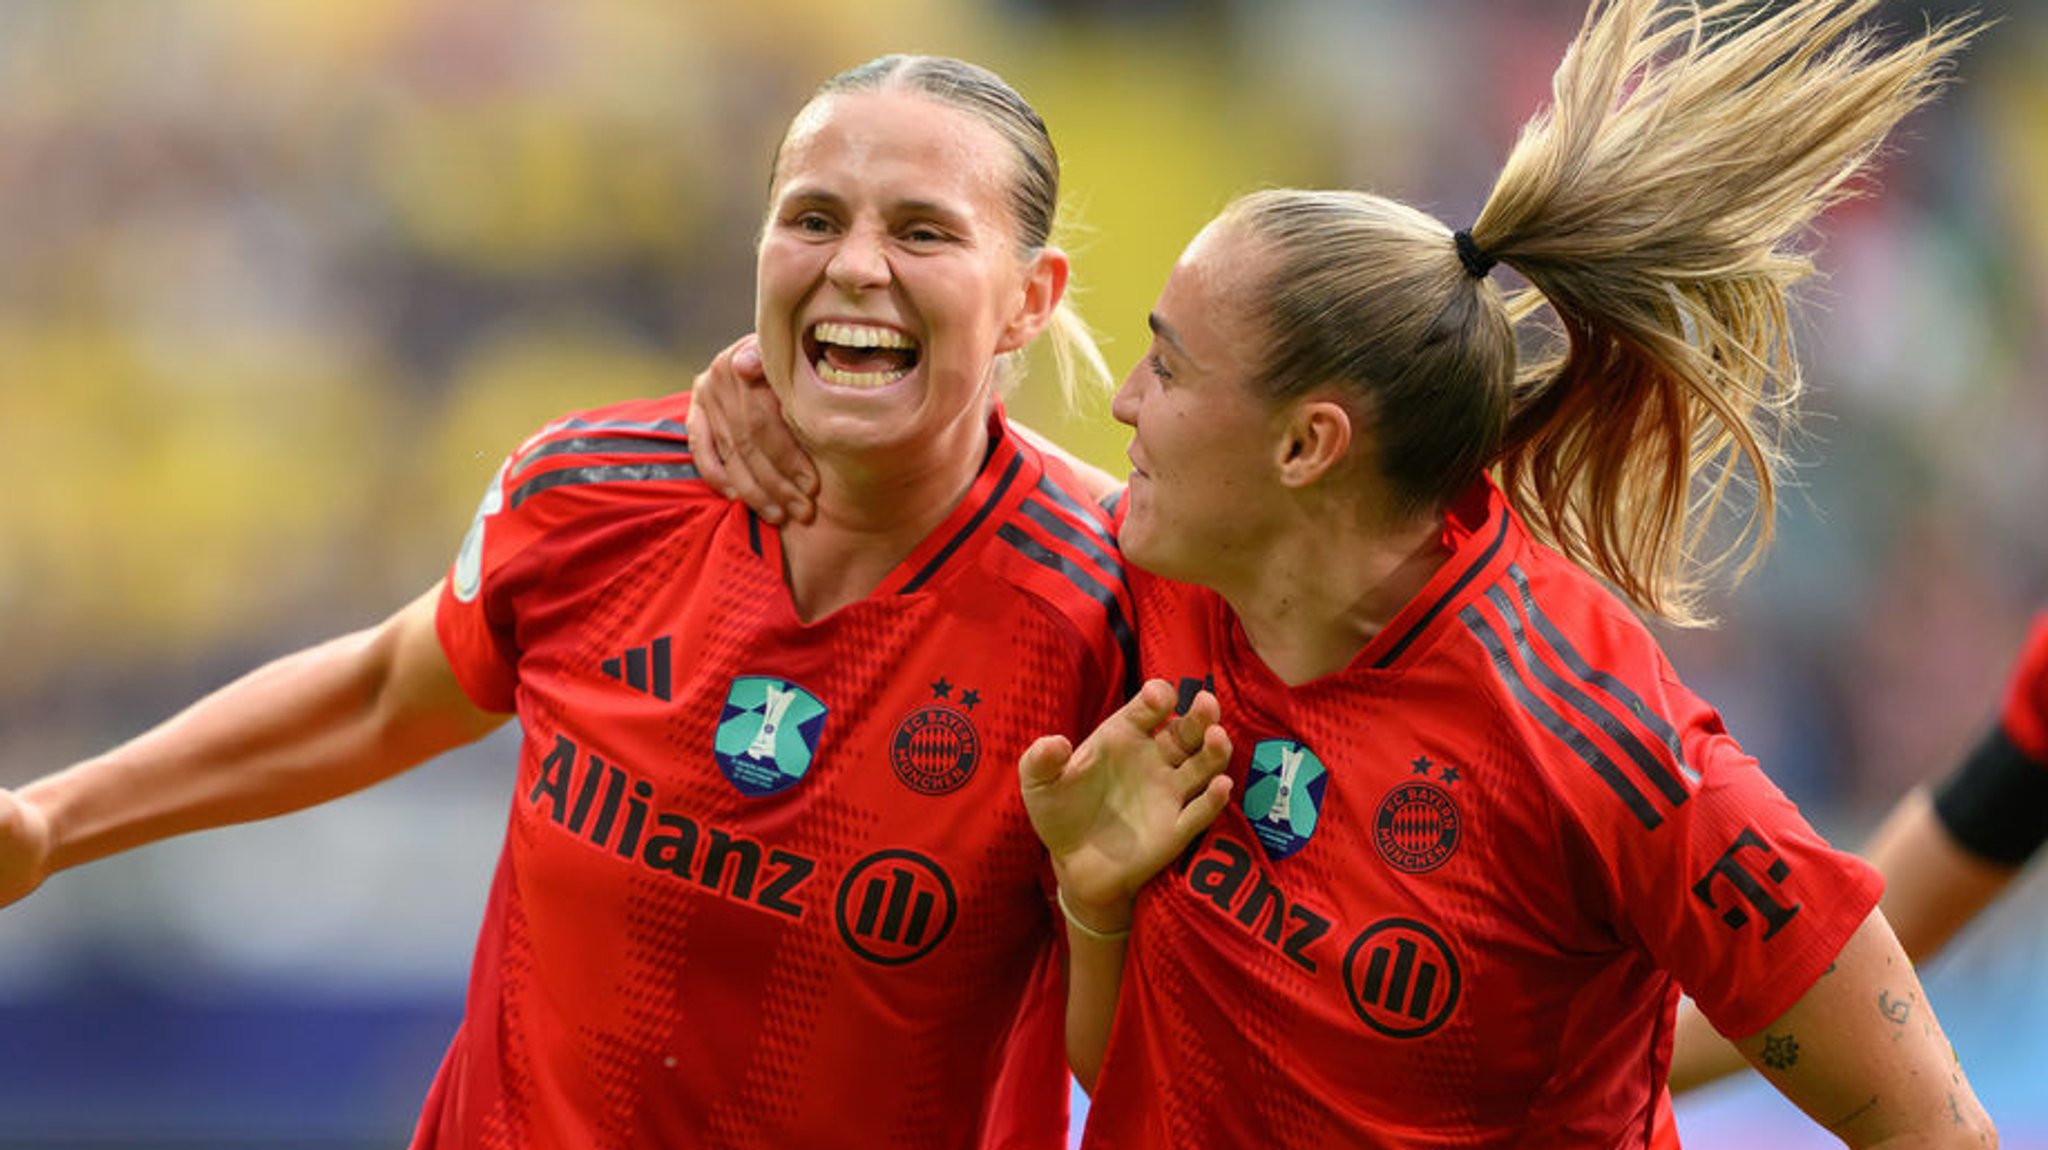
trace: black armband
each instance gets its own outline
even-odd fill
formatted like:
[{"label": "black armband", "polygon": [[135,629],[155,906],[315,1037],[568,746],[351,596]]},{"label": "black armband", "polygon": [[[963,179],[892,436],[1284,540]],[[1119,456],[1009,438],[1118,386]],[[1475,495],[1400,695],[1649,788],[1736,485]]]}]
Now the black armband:
[{"label": "black armband", "polygon": [[1933,807],[1940,821],[1963,848],[1989,862],[2015,867],[2026,862],[2048,838],[2048,766],[2028,758],[1999,725],[1994,727],[1965,760],[1933,793]]}]

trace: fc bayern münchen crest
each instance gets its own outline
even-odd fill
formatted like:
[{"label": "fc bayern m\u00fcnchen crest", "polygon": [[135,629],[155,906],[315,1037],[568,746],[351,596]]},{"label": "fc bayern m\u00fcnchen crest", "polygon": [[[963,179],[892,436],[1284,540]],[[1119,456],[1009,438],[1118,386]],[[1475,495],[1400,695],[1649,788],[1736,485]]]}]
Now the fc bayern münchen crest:
[{"label": "fc bayern m\u00fcnchen crest", "polygon": [[899,724],[891,740],[890,756],[897,779],[914,791],[933,796],[947,794],[959,788],[973,775],[979,759],[979,737],[970,719],[951,707],[936,704],[916,710]]},{"label": "fc bayern m\u00fcnchen crest", "polygon": [[1271,739],[1259,742],[1253,750],[1243,797],[1243,810],[1267,854],[1274,860],[1284,859],[1305,846],[1317,827],[1329,773],[1316,755],[1303,744],[1291,740]]},{"label": "fc bayern m\u00fcnchen crest", "polygon": [[1381,802],[1376,814],[1372,840],[1386,863],[1407,874],[1421,874],[1436,869],[1451,857],[1459,844],[1462,822],[1458,807],[1444,787],[1428,781],[1410,779],[1397,784]]},{"label": "fc bayern m\u00fcnchen crest", "polygon": [[779,678],[749,676],[736,678],[731,684],[715,738],[714,755],[723,773],[744,795],[763,796],[783,791],[803,778],[811,766],[828,709],[806,689]]}]

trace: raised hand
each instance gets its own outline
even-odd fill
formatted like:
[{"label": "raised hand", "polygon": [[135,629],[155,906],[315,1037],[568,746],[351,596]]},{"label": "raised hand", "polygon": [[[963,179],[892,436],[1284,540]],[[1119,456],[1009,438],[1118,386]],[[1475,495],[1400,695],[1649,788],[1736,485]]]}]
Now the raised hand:
[{"label": "raised hand", "polygon": [[1145,881],[1162,869],[1222,811],[1229,797],[1231,743],[1220,725],[1218,700],[1205,690],[1197,695],[1185,715],[1174,716],[1175,689],[1163,680],[1149,680],[1138,693],[1075,748],[1062,735],[1037,739],[1020,760],[1021,793],[1035,829],[1050,853],[1068,912],[1099,932],[1115,932],[1128,927],[1132,899]]},{"label": "raised hand", "polygon": [[687,424],[695,465],[703,477],[730,497],[745,503],[771,523],[808,521],[814,513],[819,481],[815,467],[783,421],[780,404],[766,380],[755,336],[747,335],[725,349],[694,380]]}]

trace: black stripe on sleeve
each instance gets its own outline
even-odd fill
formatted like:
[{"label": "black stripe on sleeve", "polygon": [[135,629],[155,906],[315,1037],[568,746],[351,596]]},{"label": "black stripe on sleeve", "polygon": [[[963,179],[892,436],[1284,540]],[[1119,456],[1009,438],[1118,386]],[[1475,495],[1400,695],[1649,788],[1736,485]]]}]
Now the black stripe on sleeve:
[{"label": "black stripe on sleeve", "polygon": [[1110,573],[1120,575],[1122,570],[1121,554],[1115,551],[1106,535],[1099,531],[1095,522],[1076,506],[1068,504],[1074,517],[1062,516],[1033,497],[1021,503],[1020,511],[1052,536],[1072,547]]},{"label": "black stripe on sleeve", "polygon": [[1104,608],[1111,629],[1119,644],[1128,650],[1134,649],[1135,637],[1113,587],[1105,586],[1090,573],[1068,559],[1047,548],[1013,525],[1005,523],[998,528],[998,536],[1032,561],[1059,573]]},{"label": "black stripe on sleeve", "polygon": [[699,478],[694,463],[670,464],[644,463],[565,468],[540,475],[520,485],[509,498],[508,507],[516,508],[529,498],[543,491],[558,487],[617,482],[642,482],[688,480]]},{"label": "black stripe on sleeve", "polygon": [[[1050,479],[1042,476],[1034,489],[1035,493],[1066,511],[1078,526],[1107,545],[1112,542],[1111,529],[1083,504]],[[1113,515],[1113,508],[1105,506],[1100,509],[1106,514]]]},{"label": "black stripe on sleeve", "polygon": [[645,420],[589,420],[577,418],[566,420],[550,430],[600,431],[627,431],[659,433],[687,438],[688,431],[686,423],[668,419]]},{"label": "black stripe on sleeve", "polygon": [[540,460],[554,456],[569,454],[670,455],[683,459],[690,459],[688,442],[665,438],[614,436],[575,436],[542,443],[519,457],[511,471],[512,476],[521,473]]},{"label": "black stripe on sleeve", "polygon": [[[1587,684],[1598,688],[1659,740],[1684,783],[1697,786],[1701,778],[1686,760],[1677,735],[1664,716],[1648,706],[1629,686],[1604,670],[1592,667],[1534,601],[1525,573],[1518,566],[1510,565],[1506,573],[1517,589],[1518,598],[1535,629],[1572,672]],[[1682,801],[1687,788],[1646,746],[1644,756],[1633,755],[1660,790],[1677,802]]]},{"label": "black stripe on sleeve", "polygon": [[[1468,605],[1458,614],[1461,621],[1488,652],[1496,670],[1526,713],[1563,743],[1608,785],[1644,827],[1652,829],[1662,824],[1663,817],[1644,794],[1601,748],[1546,703],[1536,692],[1508,652],[1510,645],[1475,605]],[[1518,638],[1515,645],[1532,665],[1538,665]]]},{"label": "black stripe on sleeve", "polygon": [[1559,673],[1538,655],[1503,589],[1497,586],[1489,590],[1488,597],[1506,621],[1512,640],[1525,662],[1551,694],[1563,700],[1575,713],[1601,731],[1633,762],[1641,776],[1649,782],[1674,806],[1684,802],[1691,794],[1678,777],[1656,754],[1644,740],[1619,717],[1582,689],[1580,684]]}]

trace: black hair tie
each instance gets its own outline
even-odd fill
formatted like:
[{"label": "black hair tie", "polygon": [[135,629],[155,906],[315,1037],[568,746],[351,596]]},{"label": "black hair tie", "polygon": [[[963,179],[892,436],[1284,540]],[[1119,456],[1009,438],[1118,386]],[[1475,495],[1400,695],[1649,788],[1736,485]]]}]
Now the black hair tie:
[{"label": "black hair tie", "polygon": [[1498,261],[1479,247],[1467,229],[1460,229],[1454,232],[1454,241],[1459,258],[1464,267],[1473,278],[1485,278]]}]

